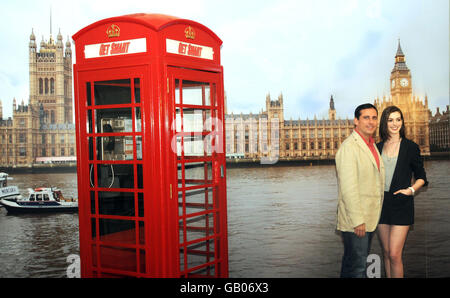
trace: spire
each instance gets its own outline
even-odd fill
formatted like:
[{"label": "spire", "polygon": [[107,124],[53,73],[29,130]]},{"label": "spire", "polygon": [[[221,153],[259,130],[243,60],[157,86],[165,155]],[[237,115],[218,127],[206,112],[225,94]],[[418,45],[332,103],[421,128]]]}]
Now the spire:
[{"label": "spire", "polygon": [[335,108],[334,103],[333,95],[331,95],[330,102],[330,107],[328,113],[329,120],[333,121],[336,120],[336,112]]},{"label": "spire", "polygon": [[331,95],[330,102],[330,108],[331,110],[335,110],[334,103],[333,95]]},{"label": "spire", "polygon": [[29,48],[31,52],[36,52],[36,38],[34,32],[33,28],[30,36]]},{"label": "spire", "polygon": [[405,56],[401,48],[400,42],[400,38],[398,41],[398,46],[395,58],[395,64],[393,69],[392,72],[397,71],[409,71],[408,67],[406,65],[405,60]]},{"label": "spire", "polygon": [[52,34],[52,9],[50,5],[50,37]]},{"label": "spire", "polygon": [[400,56],[404,56],[403,52],[401,48],[400,41],[400,37],[398,40],[398,48],[397,50],[396,57]]},{"label": "spire", "polygon": [[30,41],[35,41],[36,39],[34,32],[34,30],[32,27],[32,32],[30,36]]}]

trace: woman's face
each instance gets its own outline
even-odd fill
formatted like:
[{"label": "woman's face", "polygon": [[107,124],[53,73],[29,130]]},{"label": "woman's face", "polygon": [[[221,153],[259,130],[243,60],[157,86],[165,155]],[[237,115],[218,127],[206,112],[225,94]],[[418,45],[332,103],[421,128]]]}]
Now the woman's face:
[{"label": "woman's face", "polygon": [[399,112],[394,112],[390,114],[388,118],[387,123],[388,132],[390,136],[397,135],[399,134],[401,128],[403,123],[402,122],[401,116]]}]

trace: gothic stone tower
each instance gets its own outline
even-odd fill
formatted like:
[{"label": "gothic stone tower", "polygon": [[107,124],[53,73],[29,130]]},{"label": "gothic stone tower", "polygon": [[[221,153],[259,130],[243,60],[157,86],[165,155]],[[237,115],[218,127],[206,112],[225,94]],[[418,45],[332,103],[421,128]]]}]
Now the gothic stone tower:
[{"label": "gothic stone tower", "polygon": [[269,119],[275,118],[279,118],[280,123],[284,122],[283,98],[282,94],[279,95],[277,100],[273,101],[271,100],[270,95],[271,94],[267,94],[266,99],[266,109],[268,116]]},{"label": "gothic stone tower", "polygon": [[58,33],[56,43],[51,34],[48,43],[42,39],[39,52],[37,51],[36,40],[33,30],[30,36],[29,51],[30,103],[33,106],[38,107],[42,104],[46,123],[53,124],[58,124],[73,123],[72,108],[72,57],[71,44],[68,37],[65,52],[64,49],[61,33]]},{"label": "gothic stone tower", "polygon": [[417,143],[420,147],[422,155],[430,155],[429,144],[429,118],[428,99],[426,95],[423,103],[418,97],[413,94],[411,73],[406,64],[405,57],[399,41],[395,59],[394,67],[391,72],[390,81],[390,99],[386,101],[385,97],[381,102],[378,98],[375,101],[375,106],[377,106],[380,116],[382,112],[387,106],[394,105],[401,109],[405,119],[406,137]]},{"label": "gothic stone tower", "polygon": [[333,120],[332,121],[336,120],[336,111],[334,105],[334,100],[332,95],[331,94],[330,103],[330,107],[328,112],[329,116],[329,120]]}]

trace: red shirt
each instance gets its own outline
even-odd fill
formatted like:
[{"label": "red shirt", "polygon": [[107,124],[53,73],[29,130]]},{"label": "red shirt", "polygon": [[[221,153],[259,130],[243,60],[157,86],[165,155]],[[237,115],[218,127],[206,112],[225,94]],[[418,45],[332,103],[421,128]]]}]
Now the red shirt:
[{"label": "red shirt", "polygon": [[369,137],[369,141],[366,140],[356,128],[355,130],[361,137],[367,145],[372,153],[375,159],[377,164],[378,170],[380,170],[380,163],[378,154],[374,144],[376,143],[372,137]]}]

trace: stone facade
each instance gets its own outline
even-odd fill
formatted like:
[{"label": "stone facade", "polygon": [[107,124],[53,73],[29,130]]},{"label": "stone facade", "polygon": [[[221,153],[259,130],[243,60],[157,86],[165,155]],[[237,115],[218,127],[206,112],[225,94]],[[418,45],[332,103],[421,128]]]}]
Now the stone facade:
[{"label": "stone facade", "polygon": [[450,151],[450,114],[449,105],[447,105],[446,110],[441,113],[438,107],[434,116],[430,116],[429,126],[430,130],[430,147],[431,151]]},{"label": "stone facade", "polygon": [[281,159],[333,159],[340,145],[353,130],[353,119],[335,119],[336,113],[334,106],[334,100],[331,95],[329,113],[332,119],[312,119],[284,120],[283,96],[281,95],[273,102],[267,94],[266,101],[266,110],[258,114],[232,114],[226,115],[226,153],[229,158],[240,158],[259,159],[264,157],[277,156]]},{"label": "stone facade", "polygon": [[12,118],[2,119],[3,111],[0,101],[0,166],[7,167],[22,167],[31,166],[36,163],[45,162],[58,162],[73,161],[75,157],[75,128],[73,120],[72,87],[72,57],[71,44],[68,37],[64,50],[63,38],[60,32],[57,36],[56,42],[51,35],[48,41],[42,40],[38,52],[35,35],[32,30],[29,45],[29,104],[25,105],[23,101],[18,106],[14,98],[13,105],[13,113]]}]

